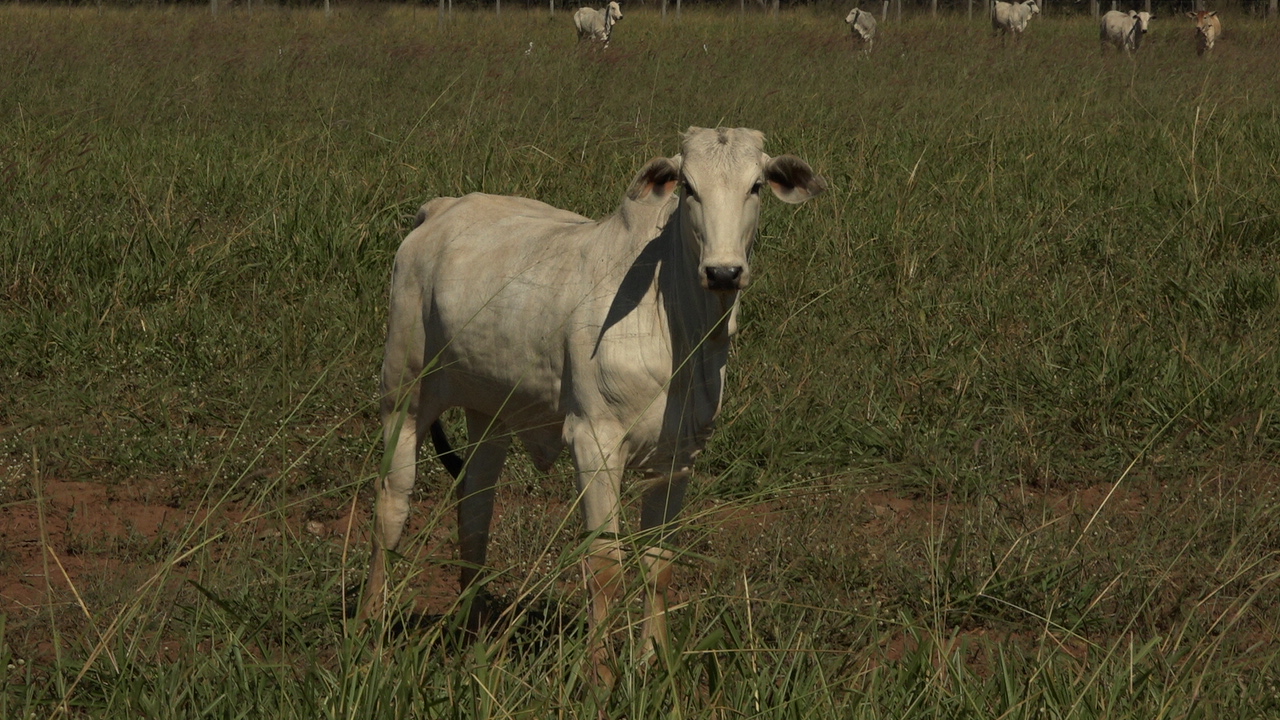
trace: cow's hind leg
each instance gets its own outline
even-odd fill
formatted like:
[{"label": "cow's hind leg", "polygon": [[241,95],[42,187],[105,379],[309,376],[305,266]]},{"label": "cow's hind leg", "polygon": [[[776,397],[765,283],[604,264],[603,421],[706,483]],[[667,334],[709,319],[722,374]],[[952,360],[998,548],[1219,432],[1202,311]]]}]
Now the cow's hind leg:
[{"label": "cow's hind leg", "polygon": [[667,612],[667,591],[671,578],[675,552],[671,540],[675,530],[674,522],[682,505],[689,475],[683,471],[652,482],[643,492],[641,518],[641,536],[645,542],[642,558],[642,567],[646,592],[642,637],[642,653],[663,652],[668,647]]},{"label": "cow's hind leg", "polygon": [[[492,417],[469,409],[466,414],[469,443],[465,468],[456,486],[459,542],[461,562],[460,586],[463,593],[475,583],[485,564],[492,517],[496,483],[505,462],[511,439],[508,431]],[[468,617],[468,628],[478,630],[487,611],[482,596],[478,594],[471,599]]]},{"label": "cow's hind leg", "polygon": [[394,275],[392,301],[381,379],[382,396],[380,412],[383,429],[384,451],[377,483],[370,565],[359,613],[359,619],[368,619],[381,613],[385,601],[387,569],[387,552],[395,550],[399,543],[409,512],[409,497],[414,484],[419,446],[429,425],[435,421],[442,409],[424,396],[425,342],[422,327],[420,298],[414,294],[397,293]]},{"label": "cow's hind leg", "polygon": [[415,384],[392,411],[383,413],[384,456],[376,491],[374,526],[369,570],[358,617],[363,620],[380,615],[385,601],[387,569],[387,552],[395,550],[400,541],[409,512],[409,497],[415,481],[417,454],[426,428],[418,408],[417,388]]}]

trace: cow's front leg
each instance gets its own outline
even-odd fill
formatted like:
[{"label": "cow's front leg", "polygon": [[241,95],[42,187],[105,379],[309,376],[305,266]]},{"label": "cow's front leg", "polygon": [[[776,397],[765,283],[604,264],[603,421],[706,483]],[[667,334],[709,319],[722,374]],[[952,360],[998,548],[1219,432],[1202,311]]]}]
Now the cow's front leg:
[{"label": "cow's front leg", "polygon": [[669,644],[667,625],[667,592],[676,555],[671,540],[675,530],[675,521],[682,505],[688,481],[688,470],[681,470],[668,477],[653,481],[644,491],[641,516],[642,536],[646,545],[643,551],[642,564],[646,589],[641,652],[647,654],[665,652]]},{"label": "cow's front leg", "polygon": [[622,549],[619,538],[620,487],[627,456],[624,435],[620,428],[603,428],[584,423],[566,433],[577,471],[580,504],[587,533],[592,536],[587,556],[583,562],[584,577],[589,596],[590,661],[598,682],[612,686],[614,675],[609,662],[611,658],[610,643],[613,604],[623,593]]}]

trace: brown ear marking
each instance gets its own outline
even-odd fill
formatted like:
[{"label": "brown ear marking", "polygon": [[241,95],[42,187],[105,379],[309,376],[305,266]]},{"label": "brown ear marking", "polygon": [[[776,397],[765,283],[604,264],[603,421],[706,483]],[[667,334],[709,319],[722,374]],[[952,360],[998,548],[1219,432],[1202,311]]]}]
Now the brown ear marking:
[{"label": "brown ear marking", "polygon": [[800,203],[827,190],[827,182],[819,175],[803,160],[793,155],[783,155],[770,159],[765,163],[764,176],[775,196],[787,203]]},{"label": "brown ear marking", "polygon": [[671,195],[680,179],[680,163],[678,158],[657,157],[651,160],[638,172],[627,192],[627,197],[634,201],[663,201]]}]

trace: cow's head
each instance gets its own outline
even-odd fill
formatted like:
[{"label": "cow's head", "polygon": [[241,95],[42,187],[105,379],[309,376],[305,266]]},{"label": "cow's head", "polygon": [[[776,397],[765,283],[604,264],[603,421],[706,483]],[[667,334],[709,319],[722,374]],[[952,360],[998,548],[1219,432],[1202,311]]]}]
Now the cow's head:
[{"label": "cow's head", "polygon": [[679,230],[688,258],[704,288],[722,293],[743,290],[751,280],[749,261],[759,215],[761,193],[767,186],[775,196],[787,203],[801,203],[826,190],[826,183],[806,162],[790,154],[772,158],[763,152],[764,134],[751,129],[709,129],[692,127],[682,135],[681,154],[668,158],[654,158],[638,173],[626,195],[633,201],[648,204],[664,204],[683,188],[679,205]]},{"label": "cow's head", "polygon": [[852,24],[856,22],[860,12],[859,8],[855,7],[849,11],[845,19],[847,24]]},{"label": "cow's head", "polygon": [[1217,16],[1217,11],[1193,11],[1187,13],[1187,16],[1195,21],[1197,32],[1201,34],[1205,33],[1207,28],[1211,25],[1210,19]]},{"label": "cow's head", "polygon": [[1039,14],[1041,11],[1036,0],[1026,0],[1025,4],[1028,8],[1031,15]]},{"label": "cow's head", "polygon": [[1149,22],[1156,16],[1148,12],[1144,12],[1130,11],[1129,16],[1135,20],[1134,29],[1135,35],[1141,35],[1147,33],[1149,29]]},{"label": "cow's head", "polygon": [[606,10],[606,19],[611,19],[613,23],[623,18],[619,3],[614,0],[608,3]]}]

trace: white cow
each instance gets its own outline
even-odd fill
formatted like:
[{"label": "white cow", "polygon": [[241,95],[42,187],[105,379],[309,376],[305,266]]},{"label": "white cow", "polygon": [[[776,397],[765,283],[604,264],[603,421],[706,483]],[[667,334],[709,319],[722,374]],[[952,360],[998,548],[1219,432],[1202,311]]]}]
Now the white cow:
[{"label": "white cow", "polygon": [[623,16],[618,2],[611,0],[603,10],[586,7],[581,8],[574,14],[574,21],[580,41],[587,39],[592,39],[603,43],[604,47],[608,47],[613,27]]},{"label": "white cow", "polygon": [[1202,55],[1207,51],[1212,50],[1216,41],[1222,34],[1222,26],[1217,11],[1193,11],[1186,14],[1196,22],[1196,36],[1197,54]]},{"label": "white cow", "polygon": [[852,35],[856,43],[859,39],[863,45],[864,52],[869,54],[871,52],[877,28],[877,24],[873,14],[855,7],[848,14],[845,19],[851,30]]},{"label": "white cow", "polygon": [[[565,446],[573,455],[582,514],[591,540],[583,567],[588,586],[595,669],[602,682],[613,680],[605,664],[608,609],[621,590],[623,546],[635,545],[645,570],[646,610],[642,636],[646,646],[666,647],[666,594],[674,555],[668,543],[695,457],[707,440],[720,409],[731,338],[735,335],[739,293],[752,281],[750,259],[764,187],[787,203],[800,203],[825,190],[825,181],[798,157],[765,155],[763,134],[755,130],[690,128],[682,137],[680,155],[650,160],[634,178],[617,212],[599,222],[531,199],[478,194],[428,201],[395,257],[382,379],[382,418],[387,464],[378,485],[371,562],[360,613],[365,619],[382,611],[386,578],[386,552],[397,547],[406,521],[420,443],[428,432],[447,469],[462,473],[457,491],[462,588],[472,585],[485,561],[495,486],[512,437],[520,436],[539,469],[547,470]],[[622,538],[621,485],[625,469],[644,470],[651,478],[642,488],[641,533]],[[449,407],[464,408],[468,435],[465,463],[452,452],[438,418]],[[483,611],[473,606],[473,624]]]},{"label": "white cow", "polygon": [[1149,22],[1156,17],[1148,12],[1131,11],[1127,13],[1121,11],[1113,10],[1102,15],[1100,26],[1100,38],[1104,51],[1107,43],[1113,44],[1117,49],[1124,49],[1126,53],[1137,50],[1141,46],[1142,38],[1149,30]]},{"label": "white cow", "polygon": [[993,31],[1005,36],[1011,32],[1016,40],[1021,37],[1033,15],[1041,12],[1036,0],[1026,0],[1022,2],[1006,2],[998,0],[994,3],[992,18]]}]

